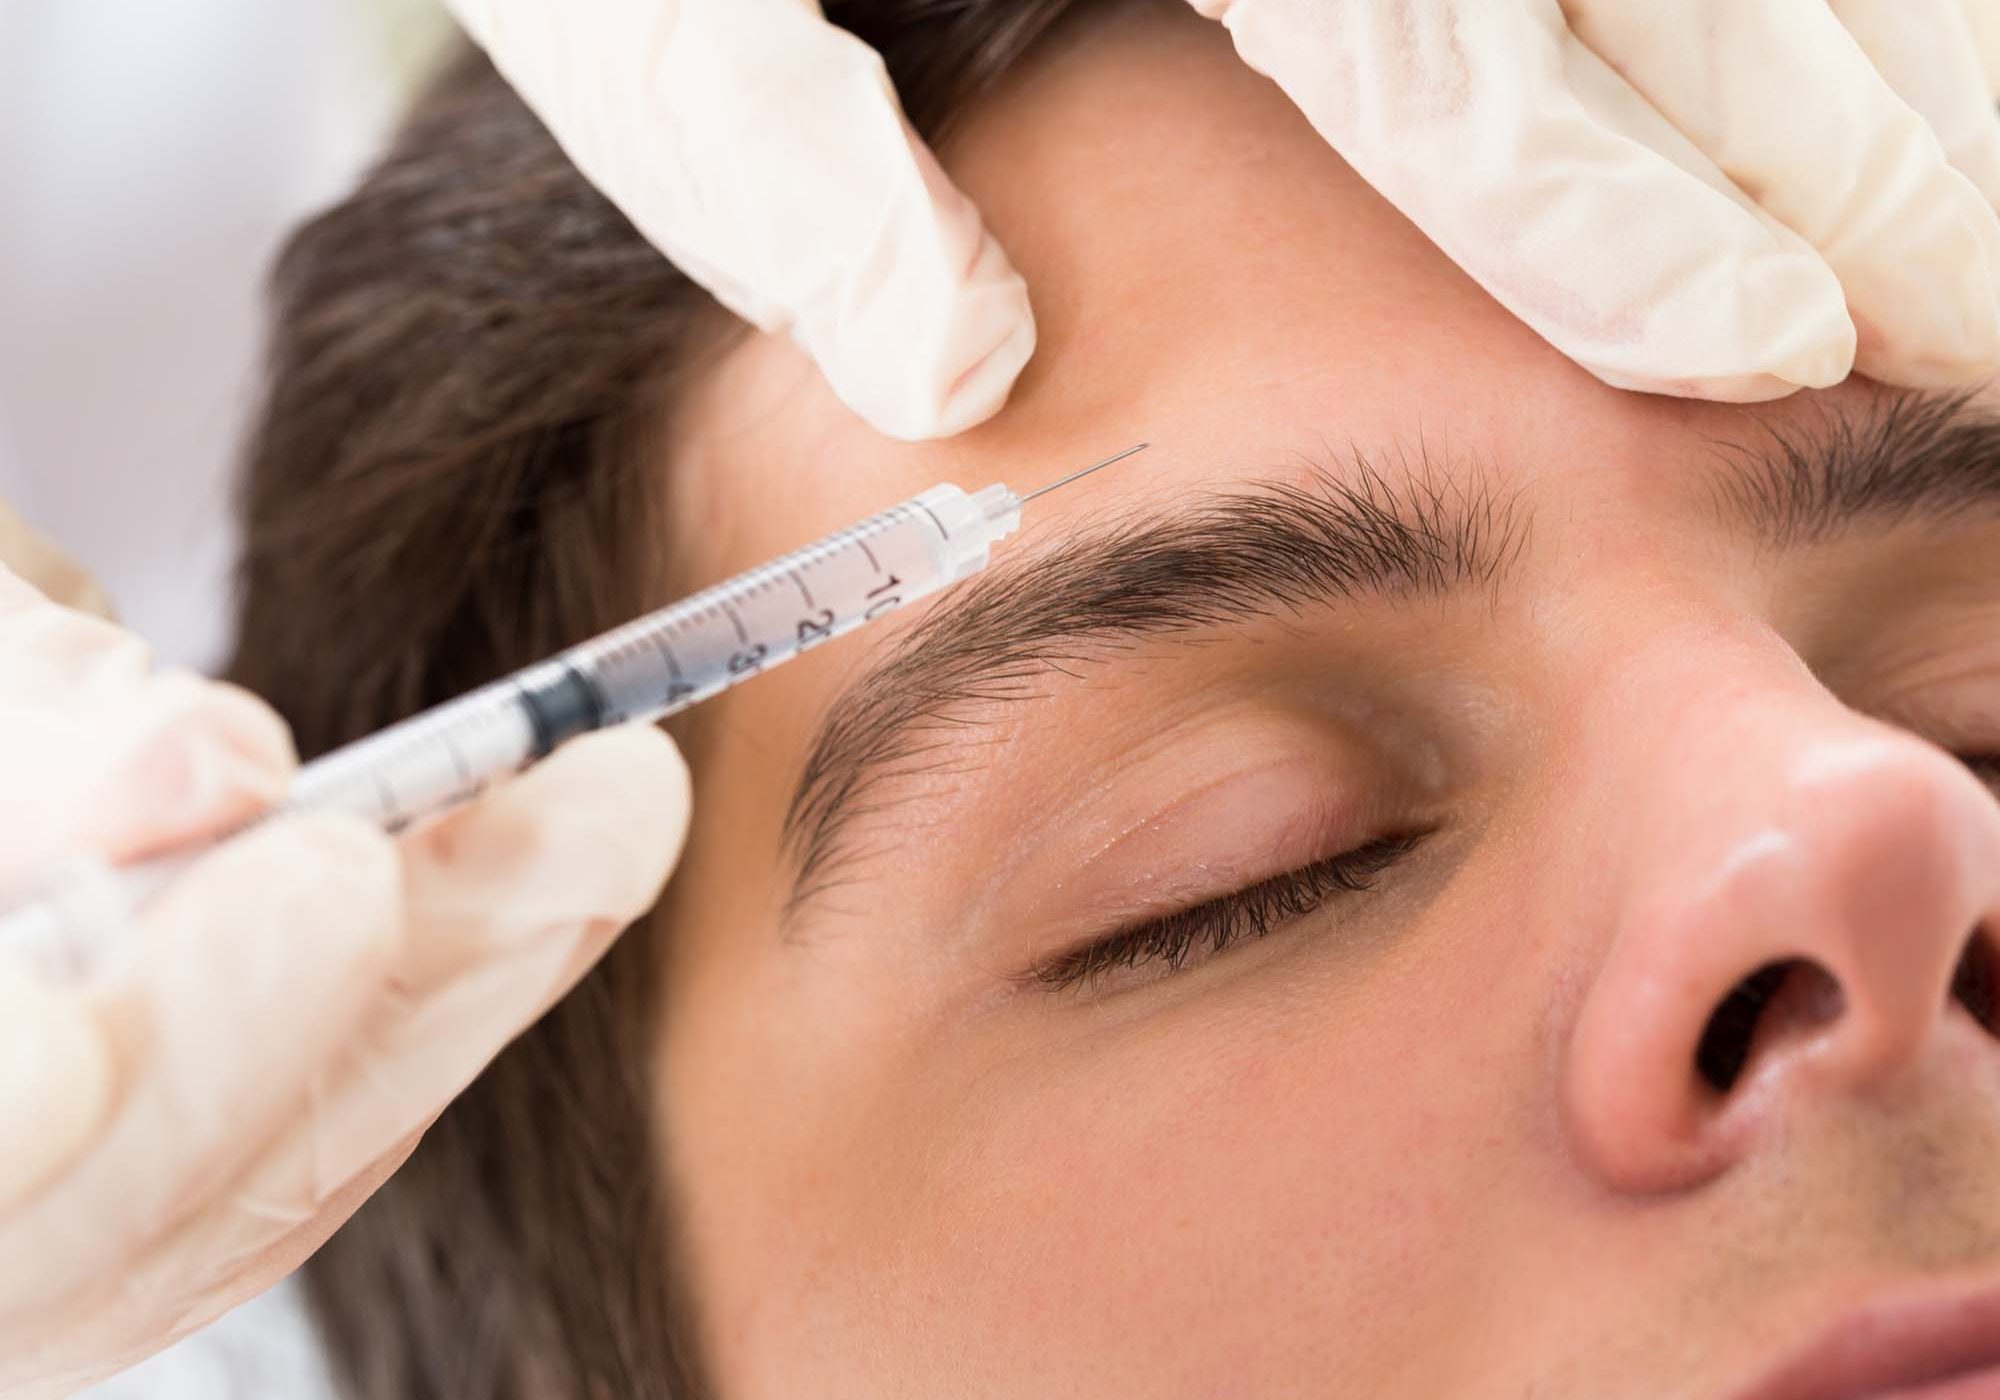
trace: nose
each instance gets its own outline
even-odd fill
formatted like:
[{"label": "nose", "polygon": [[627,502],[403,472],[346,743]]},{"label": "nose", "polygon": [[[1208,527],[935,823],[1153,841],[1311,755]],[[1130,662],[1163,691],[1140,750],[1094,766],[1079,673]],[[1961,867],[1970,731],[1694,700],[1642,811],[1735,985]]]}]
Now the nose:
[{"label": "nose", "polygon": [[1656,748],[1649,774],[1628,769],[1613,879],[1610,946],[1587,985],[1563,1053],[1562,1116],[1578,1157],[1610,1187],[1634,1193],[1682,1189],[1717,1175],[1782,1132],[1788,1116],[1853,1095],[1893,1092],[1906,1075],[2000,1054],[1994,1002],[2000,947],[2000,801],[1956,758],[1910,735],[1852,714],[1822,694],[1802,705],[1738,703],[1685,716]]}]

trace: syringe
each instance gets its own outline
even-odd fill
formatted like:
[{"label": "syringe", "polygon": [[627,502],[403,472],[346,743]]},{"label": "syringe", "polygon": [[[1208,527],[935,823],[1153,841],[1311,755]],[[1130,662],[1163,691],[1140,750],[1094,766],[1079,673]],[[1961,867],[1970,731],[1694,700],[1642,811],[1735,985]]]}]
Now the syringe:
[{"label": "syringe", "polygon": [[[975,493],[942,483],[876,515],[312,761],[300,768],[285,798],[261,819],[310,810],[357,814],[391,831],[477,795],[488,783],[532,764],[569,738],[617,723],[668,717],[979,571],[990,562],[992,546],[1018,528],[1024,503],[1141,451],[1143,442],[1022,496],[997,483]],[[0,918],[0,949],[42,946],[77,922],[58,881]],[[134,908],[188,862],[177,853],[114,871],[121,901]]]}]

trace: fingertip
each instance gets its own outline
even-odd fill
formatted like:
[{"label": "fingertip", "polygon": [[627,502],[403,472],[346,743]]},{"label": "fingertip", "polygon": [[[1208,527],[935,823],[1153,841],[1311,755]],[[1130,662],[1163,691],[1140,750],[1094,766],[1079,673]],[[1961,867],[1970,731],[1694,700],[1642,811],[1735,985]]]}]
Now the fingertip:
[{"label": "fingertip", "polygon": [[139,700],[149,710],[154,731],[178,739],[193,753],[195,765],[217,764],[237,774],[267,801],[277,797],[297,766],[296,750],[287,724],[267,703],[241,687],[178,670],[159,673],[147,680],[148,693]]},{"label": "fingertip", "polygon": [[256,762],[287,773],[297,765],[297,754],[289,727],[278,713],[265,701],[251,692],[233,683],[196,678],[206,698],[206,705],[231,747]]},{"label": "fingertip", "polygon": [[1960,220],[1965,226],[1955,255],[1927,260],[1926,267],[1909,272],[1899,296],[1870,298],[1869,303],[1854,307],[1860,337],[1855,366],[1863,373],[1882,382],[1914,388],[1947,389],[1980,382],[2000,373],[2000,218],[1983,203]]},{"label": "fingertip", "polygon": [[1664,288],[1651,304],[1634,308],[1641,334],[1622,340],[1594,339],[1584,330],[1572,340],[1564,325],[1545,328],[1548,338],[1612,387],[1724,402],[1760,402],[1782,397],[1802,388],[1824,388],[1843,381],[1855,366],[1857,335],[1832,272],[1817,259],[1787,251],[1714,257]]},{"label": "fingertip", "polygon": [[878,431],[899,440],[918,441],[951,436],[988,419],[1001,409],[1034,348],[1037,333],[1027,285],[971,200],[953,184],[933,153],[898,114],[892,123],[898,137],[874,172],[886,181],[882,204],[893,212],[868,232],[868,253],[798,307],[793,336],[818,364],[836,395]]},{"label": "fingertip", "polygon": [[0,1214],[38,1190],[77,1158],[104,1120],[113,1097],[114,1067],[98,1025],[80,1000],[53,987],[26,968],[0,962],[0,1074],[0,1121],[20,1129],[0,1136]]},{"label": "fingertip", "polygon": [[981,354],[946,387],[929,422],[920,424],[913,440],[950,437],[983,423],[1001,410],[1034,350],[1038,336],[1024,283],[1017,277],[1018,305],[999,318],[1000,338]]},{"label": "fingertip", "polygon": [[578,738],[565,746],[515,784],[521,800],[533,802],[579,800],[613,817],[643,815],[651,821],[672,820],[684,826],[691,799],[691,773],[677,743],[657,724],[622,724]]},{"label": "fingertip", "polygon": [[1754,373],[1683,378],[1592,370],[1600,381],[1615,389],[1724,403],[1748,404],[1774,401],[1798,393],[1802,386],[1774,375]]},{"label": "fingertip", "polygon": [[297,763],[289,729],[270,707],[246,691],[181,671],[167,671],[145,678],[130,699],[104,721],[102,766],[94,790],[100,794],[76,838],[119,861],[144,857],[239,825],[282,798]]},{"label": "fingertip", "polygon": [[413,906],[422,908],[427,929],[455,928],[475,933],[481,945],[506,944],[539,931],[593,927],[615,932],[643,913],[657,898],[683,847],[689,818],[690,782],[686,765],[669,737],[650,725],[629,725],[578,738],[520,777],[402,837]]},{"label": "fingertip", "polygon": [[[1810,254],[1781,251],[1754,259],[1732,278],[1733,269],[1723,268],[1717,286],[1708,289],[1729,318],[1715,347],[1721,365],[1710,377],[1722,382],[1766,379],[1797,388],[1825,388],[1843,381],[1853,369],[1858,337],[1837,278],[1824,262]],[[1731,281],[1736,282],[1734,297],[1729,294]]]},{"label": "fingertip", "polygon": [[588,830],[619,834],[619,845],[631,849],[633,865],[649,873],[642,882],[649,889],[640,906],[649,903],[676,862],[685,840],[692,802],[692,778],[682,753],[669,735],[655,724],[624,724],[570,742],[499,797],[509,804],[527,808],[546,820],[578,823]]},{"label": "fingertip", "polygon": [[954,436],[992,418],[1004,405],[1036,346],[1036,327],[1026,284],[989,235],[980,273],[963,287],[937,294],[941,304],[926,309],[938,322],[937,329],[897,348],[878,343],[867,325],[851,325],[816,358],[836,395],[877,431],[900,441],[924,441]]}]

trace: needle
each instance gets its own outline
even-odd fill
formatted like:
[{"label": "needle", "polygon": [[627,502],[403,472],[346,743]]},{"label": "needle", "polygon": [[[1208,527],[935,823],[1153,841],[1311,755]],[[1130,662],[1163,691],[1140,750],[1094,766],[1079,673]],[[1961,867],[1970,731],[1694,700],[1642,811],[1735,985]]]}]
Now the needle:
[{"label": "needle", "polygon": [[1080,469],[1024,495],[1020,499],[1023,504],[1082,478],[1146,449],[1151,444],[1142,442],[1084,468]]}]

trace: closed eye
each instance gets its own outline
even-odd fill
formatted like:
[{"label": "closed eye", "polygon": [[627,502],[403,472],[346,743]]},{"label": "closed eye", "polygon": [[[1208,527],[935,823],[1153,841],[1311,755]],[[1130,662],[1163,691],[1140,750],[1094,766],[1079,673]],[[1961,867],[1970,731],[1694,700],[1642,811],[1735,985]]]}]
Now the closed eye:
[{"label": "closed eye", "polygon": [[1098,990],[1111,975],[1128,970],[1156,968],[1167,975],[1214,956],[1243,941],[1260,938],[1314,912],[1336,897],[1371,890],[1380,875],[1415,850],[1428,832],[1379,838],[1346,852],[1122,930],[1039,964],[1028,976],[1049,990]]}]

